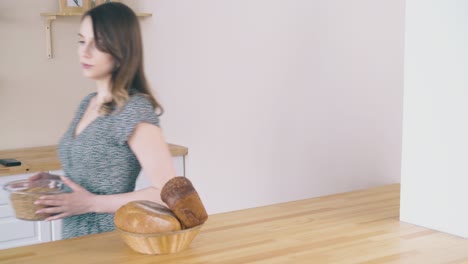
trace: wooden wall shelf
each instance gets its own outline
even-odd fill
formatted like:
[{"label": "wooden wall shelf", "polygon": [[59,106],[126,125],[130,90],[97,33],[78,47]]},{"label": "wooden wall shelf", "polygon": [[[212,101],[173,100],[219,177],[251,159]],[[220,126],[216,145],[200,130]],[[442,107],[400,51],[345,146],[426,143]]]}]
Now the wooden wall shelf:
[{"label": "wooden wall shelf", "polygon": [[[51,39],[51,25],[53,20],[57,19],[57,17],[76,16],[81,16],[85,13],[81,12],[49,12],[47,13],[40,13],[41,16],[45,18],[45,22],[46,44],[46,54],[48,59],[52,59],[53,57]],[[139,17],[148,17],[153,15],[150,13],[137,13],[136,15]]]}]

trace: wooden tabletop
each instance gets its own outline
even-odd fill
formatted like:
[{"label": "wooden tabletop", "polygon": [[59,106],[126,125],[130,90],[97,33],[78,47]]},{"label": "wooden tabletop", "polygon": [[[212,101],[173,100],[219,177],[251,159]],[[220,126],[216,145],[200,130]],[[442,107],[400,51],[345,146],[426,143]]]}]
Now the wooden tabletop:
[{"label": "wooden tabletop", "polygon": [[117,232],[112,232],[12,249],[0,250],[0,264],[69,263],[73,264],[106,263],[132,264],[149,263],[179,263],[183,264],[198,263],[227,263],[238,264],[249,263],[288,264],[292,263],[337,264],[363,263],[368,264],[390,263],[433,264],[452,263],[450,264],[468,263],[468,240],[398,221],[399,209],[399,185],[395,184],[364,190],[231,212],[212,215],[187,250],[178,253],[166,255],[145,255],[134,252],[119,238]]},{"label": "wooden tabletop", "polygon": [[[42,147],[28,148],[9,150],[0,150],[0,159],[5,158],[12,158],[22,161],[22,166],[6,167],[0,164],[0,176],[5,176],[37,172],[41,171],[60,170],[61,166],[60,162],[57,156],[57,146],[46,146]],[[188,148],[173,144],[169,144],[169,148],[172,156],[183,156],[188,154]]]}]

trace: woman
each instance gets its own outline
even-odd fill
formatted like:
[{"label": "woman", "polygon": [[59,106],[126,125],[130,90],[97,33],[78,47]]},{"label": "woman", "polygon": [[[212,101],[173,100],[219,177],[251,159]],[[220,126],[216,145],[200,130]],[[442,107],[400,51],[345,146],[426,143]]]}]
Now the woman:
[{"label": "woman", "polygon": [[[97,6],[83,15],[80,27],[78,53],[84,77],[95,80],[97,91],[84,98],[68,130],[59,143],[58,153],[66,177],[42,173],[32,176],[31,180],[46,178],[60,178],[72,191],[67,193],[40,197],[35,203],[51,207],[41,209],[36,212],[55,214],[45,220],[63,219],[62,236],[68,238],[114,230],[113,213],[124,204],[136,200],[150,200],[161,204],[160,191],[165,182],[176,175],[170,153],[159,126],[158,116],[162,113],[162,109],[151,93],[144,74],[143,67],[142,41],[138,20],[133,11],[125,5],[117,2],[113,2]],[[150,180],[152,186],[142,190],[134,191],[136,179],[141,169]]]}]

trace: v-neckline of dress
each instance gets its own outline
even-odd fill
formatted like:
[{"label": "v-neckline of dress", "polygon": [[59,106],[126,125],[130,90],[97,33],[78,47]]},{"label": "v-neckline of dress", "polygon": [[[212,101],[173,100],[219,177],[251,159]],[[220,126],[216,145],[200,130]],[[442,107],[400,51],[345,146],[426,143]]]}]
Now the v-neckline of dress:
[{"label": "v-neckline of dress", "polygon": [[80,113],[80,115],[74,125],[72,133],[72,138],[75,139],[79,138],[82,134],[88,130],[88,128],[92,126],[97,120],[101,118],[101,116],[99,115],[95,118],[88,124],[78,133],[77,134],[77,129],[80,122],[81,122],[84,115],[88,109],[89,105],[90,107],[91,100],[98,94],[94,93],[92,97],[91,96],[86,104],[86,105]]}]

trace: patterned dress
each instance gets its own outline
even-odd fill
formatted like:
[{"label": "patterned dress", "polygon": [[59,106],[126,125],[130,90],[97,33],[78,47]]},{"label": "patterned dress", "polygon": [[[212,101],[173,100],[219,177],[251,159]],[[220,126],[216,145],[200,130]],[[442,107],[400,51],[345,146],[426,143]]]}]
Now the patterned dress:
[{"label": "patterned dress", "polygon": [[[121,111],[115,111],[109,115],[98,117],[79,134],[75,137],[74,132],[90,101],[97,93],[91,93],[83,99],[75,116],[68,130],[60,141],[58,148],[58,155],[66,176],[92,193],[100,195],[116,194],[130,192],[134,190],[137,177],[141,169],[139,162],[129,146],[127,141],[138,123],[144,122],[159,126],[159,120],[150,102],[146,97],[137,94],[131,95],[127,103]],[[63,239],[114,230],[113,214],[105,213],[86,213],[86,214],[70,216],[63,219],[62,234]]]}]

